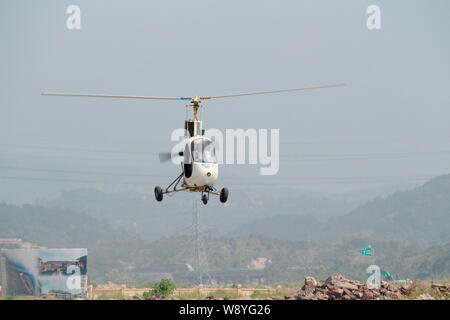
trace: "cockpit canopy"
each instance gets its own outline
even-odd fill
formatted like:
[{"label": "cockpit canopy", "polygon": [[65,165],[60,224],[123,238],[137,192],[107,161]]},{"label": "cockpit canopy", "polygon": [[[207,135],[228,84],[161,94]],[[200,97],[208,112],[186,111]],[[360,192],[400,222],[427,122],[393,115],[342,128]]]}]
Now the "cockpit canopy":
[{"label": "cockpit canopy", "polygon": [[217,163],[215,148],[213,142],[206,138],[202,137],[193,140],[190,144],[190,152],[186,152],[188,148],[188,145],[186,145],[186,149],[184,154],[185,156],[185,163],[199,162],[202,163]]}]

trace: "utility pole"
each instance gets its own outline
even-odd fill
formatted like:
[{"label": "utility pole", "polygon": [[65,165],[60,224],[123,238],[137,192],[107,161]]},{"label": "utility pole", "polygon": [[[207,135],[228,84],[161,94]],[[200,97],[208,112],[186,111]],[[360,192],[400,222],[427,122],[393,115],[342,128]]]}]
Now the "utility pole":
[{"label": "utility pole", "polygon": [[198,284],[203,286],[204,276],[208,277],[207,283],[209,284],[211,278],[208,272],[209,267],[208,266],[207,256],[205,250],[203,241],[199,225],[199,219],[198,200],[193,200],[192,224],[192,228],[194,244],[195,266],[195,270],[198,276]]}]

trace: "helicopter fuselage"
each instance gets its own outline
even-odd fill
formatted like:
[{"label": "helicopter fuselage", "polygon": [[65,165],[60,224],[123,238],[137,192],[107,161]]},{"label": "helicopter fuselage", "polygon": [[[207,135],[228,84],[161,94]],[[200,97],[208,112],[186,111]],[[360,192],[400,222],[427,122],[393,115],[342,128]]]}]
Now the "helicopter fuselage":
[{"label": "helicopter fuselage", "polygon": [[217,183],[218,173],[218,163],[202,163],[194,162],[194,163],[186,165],[183,164],[184,169],[187,166],[192,166],[192,172],[189,177],[186,174],[186,170],[184,173],[184,184],[188,187],[192,187],[196,188],[197,187],[212,186]]},{"label": "helicopter fuselage", "polygon": [[183,176],[184,186],[189,188],[212,187],[217,182],[218,176],[218,166],[215,154],[214,146],[212,142],[209,138],[202,136],[195,136],[187,140],[183,154],[183,160],[182,164],[183,170]]}]

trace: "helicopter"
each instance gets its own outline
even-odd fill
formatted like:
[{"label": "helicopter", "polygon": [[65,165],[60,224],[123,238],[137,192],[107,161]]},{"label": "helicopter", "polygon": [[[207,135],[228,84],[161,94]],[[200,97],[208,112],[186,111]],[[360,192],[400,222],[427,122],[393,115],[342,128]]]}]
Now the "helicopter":
[{"label": "helicopter", "polygon": [[211,194],[219,196],[220,202],[225,203],[228,199],[229,192],[228,188],[224,187],[219,191],[215,186],[218,179],[218,164],[216,156],[215,147],[213,141],[204,135],[204,129],[202,129],[202,123],[198,118],[199,109],[203,100],[217,99],[246,96],[279,93],[346,86],[342,83],[335,84],[309,87],[266,91],[242,93],[224,95],[212,96],[172,97],[146,96],[119,95],[78,93],[41,92],[42,96],[90,97],[95,98],[143,99],[146,100],[166,100],[189,101],[189,105],[193,111],[193,118],[185,120],[184,128],[186,140],[184,149],[177,154],[169,153],[159,153],[160,162],[165,162],[169,161],[174,157],[182,157],[181,168],[181,173],[165,189],[157,185],[154,189],[155,198],[158,202],[162,201],[165,194],[170,194],[182,191],[200,192],[202,202],[206,205]]}]

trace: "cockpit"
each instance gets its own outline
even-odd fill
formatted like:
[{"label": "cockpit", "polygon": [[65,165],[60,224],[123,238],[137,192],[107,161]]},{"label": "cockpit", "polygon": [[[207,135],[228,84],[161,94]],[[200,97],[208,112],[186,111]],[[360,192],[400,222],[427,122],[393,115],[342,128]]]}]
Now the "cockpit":
[{"label": "cockpit", "polygon": [[211,140],[201,137],[193,140],[188,144],[186,144],[184,152],[184,173],[187,178],[191,177],[193,169],[193,163],[217,163],[217,159],[214,144]]},{"label": "cockpit", "polygon": [[196,139],[191,142],[191,150],[192,158],[194,162],[210,163],[217,163],[217,160],[214,146],[213,141],[201,138],[200,139]]}]

